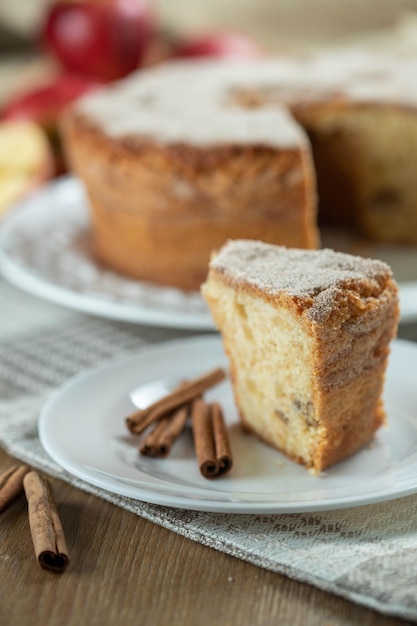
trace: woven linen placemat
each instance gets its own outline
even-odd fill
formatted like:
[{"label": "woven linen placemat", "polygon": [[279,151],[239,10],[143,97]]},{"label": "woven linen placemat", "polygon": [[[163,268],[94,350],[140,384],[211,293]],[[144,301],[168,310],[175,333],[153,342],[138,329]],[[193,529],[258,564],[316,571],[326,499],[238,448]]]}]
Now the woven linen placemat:
[{"label": "woven linen placemat", "polygon": [[383,613],[417,621],[417,496],[411,496],[380,504],[320,513],[259,515],[207,513],[175,509],[141,502],[104,491],[69,474],[58,466],[43,450],[38,437],[37,422],[40,409],[50,393],[74,374],[135,352],[152,343],[189,336],[191,333],[129,325],[73,314],[67,318],[66,324],[47,328],[39,334],[20,335],[12,341],[0,343],[0,445],[13,456],[49,474],[191,539],[262,567],[312,585]]}]

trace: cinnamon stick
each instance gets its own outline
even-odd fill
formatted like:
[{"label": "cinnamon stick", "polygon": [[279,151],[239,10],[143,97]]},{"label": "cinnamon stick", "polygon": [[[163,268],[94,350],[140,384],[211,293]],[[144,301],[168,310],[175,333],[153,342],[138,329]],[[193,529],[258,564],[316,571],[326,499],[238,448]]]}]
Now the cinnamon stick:
[{"label": "cinnamon stick", "polygon": [[192,404],[192,425],[194,445],[200,472],[204,477],[210,479],[218,475],[219,468],[216,456],[211,421],[211,417],[209,407],[202,398],[196,398]]},{"label": "cinnamon stick", "polygon": [[211,404],[211,419],[216,458],[219,469],[219,475],[228,472],[231,468],[233,464],[233,458],[228,436],[227,429],[224,420],[222,409],[219,403],[215,402]]},{"label": "cinnamon stick", "polygon": [[225,379],[226,373],[223,368],[217,368],[209,372],[200,376],[193,380],[189,381],[144,409],[134,412],[126,418],[126,424],[130,431],[135,434],[140,434],[152,423],[159,420],[163,416],[182,405],[194,399],[208,389]]},{"label": "cinnamon stick", "polygon": [[60,521],[50,485],[37,471],[31,471],[25,475],[23,483],[28,503],[29,520],[33,544],[38,562],[41,568],[58,573],[64,572],[69,563],[69,556],[62,526]]},{"label": "cinnamon stick", "polygon": [[25,465],[14,465],[6,471],[0,476],[0,511],[4,510],[23,490],[23,481],[24,477],[31,469]]},{"label": "cinnamon stick", "polygon": [[231,449],[221,407],[219,403],[206,404],[202,398],[197,398],[192,405],[192,419],[193,435],[195,450],[201,474],[206,478],[214,478],[226,473],[232,468],[233,460]]},{"label": "cinnamon stick", "polygon": [[184,429],[187,421],[190,409],[188,404],[177,409],[171,414],[161,419],[156,425],[150,434],[144,440],[140,448],[140,452],[147,456],[163,458],[168,455],[173,444],[180,435]]}]

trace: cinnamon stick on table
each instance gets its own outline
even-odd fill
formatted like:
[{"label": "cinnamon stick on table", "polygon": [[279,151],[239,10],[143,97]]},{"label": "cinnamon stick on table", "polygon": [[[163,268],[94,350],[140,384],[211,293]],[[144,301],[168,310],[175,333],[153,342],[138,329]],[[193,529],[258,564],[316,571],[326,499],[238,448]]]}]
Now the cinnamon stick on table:
[{"label": "cinnamon stick on table", "polygon": [[58,514],[51,488],[47,480],[41,477],[37,471],[31,471],[25,475],[23,483],[28,503],[28,510],[31,533],[36,556],[40,566],[44,569],[59,573],[63,572],[69,564],[69,556],[62,526]]},{"label": "cinnamon stick on table", "polygon": [[141,434],[149,425],[180,406],[192,400],[211,387],[225,379],[226,373],[223,368],[217,368],[184,384],[162,398],[158,400],[146,408],[134,412],[126,418],[126,423],[130,431],[135,434]]},{"label": "cinnamon stick on table", "polygon": [[189,404],[177,409],[171,414],[161,419],[156,425],[150,434],[144,440],[140,448],[140,452],[146,456],[157,457],[164,457],[168,455],[171,449],[172,445],[180,435],[184,429],[187,421],[190,410]]},{"label": "cinnamon stick on table", "polygon": [[24,477],[31,469],[25,465],[14,465],[3,473],[0,477],[0,511],[4,510],[23,490],[23,481]]}]

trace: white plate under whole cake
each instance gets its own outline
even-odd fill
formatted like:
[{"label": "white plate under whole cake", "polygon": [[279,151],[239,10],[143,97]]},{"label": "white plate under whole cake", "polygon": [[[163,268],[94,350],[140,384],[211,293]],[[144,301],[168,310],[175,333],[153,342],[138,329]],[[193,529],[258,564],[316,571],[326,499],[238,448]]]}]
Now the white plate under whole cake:
[{"label": "white plate under whole cake", "polygon": [[417,344],[398,340],[393,342],[387,374],[384,396],[388,424],[379,430],[371,445],[344,461],[330,468],[317,477],[241,429],[228,380],[207,392],[207,400],[217,400],[222,404],[229,430],[234,461],[232,471],[220,478],[209,481],[200,475],[195,456],[190,432],[185,432],[174,445],[170,455],[162,460],[145,457],[138,452],[139,439],[127,430],[124,419],[133,409],[137,397],[154,399],[155,385],[164,393],[179,380],[196,376],[218,366],[228,366],[219,336],[211,335],[173,341],[150,347],[130,357],[73,378],[55,392],[43,408],[39,423],[40,440],[48,453],[65,470],[91,484],[113,493],[152,503],[186,509],[219,512],[264,514],[327,510],[364,505],[417,493],[417,387],[414,380],[417,367]]},{"label": "white plate under whole cake", "polygon": [[[161,326],[205,330],[214,330],[214,325],[207,307],[199,293],[187,293],[176,289],[157,286],[130,279],[99,265],[92,255],[90,239],[90,224],[87,203],[81,183],[73,177],[64,177],[49,184],[19,204],[4,221],[0,230],[0,272],[13,284],[33,294],[58,304],[80,311],[116,320]],[[340,250],[384,260],[391,265],[400,287],[401,322],[417,321],[417,248],[397,246],[377,245],[355,239],[335,229],[322,234],[323,244]]]}]

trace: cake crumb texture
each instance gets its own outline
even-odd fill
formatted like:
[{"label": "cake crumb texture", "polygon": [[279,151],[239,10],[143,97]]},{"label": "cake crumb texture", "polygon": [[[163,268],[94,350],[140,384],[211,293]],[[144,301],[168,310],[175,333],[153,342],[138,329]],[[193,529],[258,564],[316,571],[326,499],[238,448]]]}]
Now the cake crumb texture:
[{"label": "cake crumb texture", "polygon": [[256,241],[229,241],[212,259],[207,280],[202,291],[222,336],[230,363],[233,391],[243,426],[316,474],[352,454],[369,443],[386,418],[381,398],[390,342],[395,335],[398,319],[398,290],[389,267],[383,262],[325,250],[303,250],[269,245]]}]

